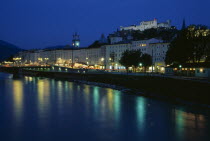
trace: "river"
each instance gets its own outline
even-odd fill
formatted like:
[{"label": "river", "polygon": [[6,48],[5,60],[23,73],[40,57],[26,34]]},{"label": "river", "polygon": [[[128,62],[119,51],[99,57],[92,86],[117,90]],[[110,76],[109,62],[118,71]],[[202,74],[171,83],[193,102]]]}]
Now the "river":
[{"label": "river", "polygon": [[13,79],[11,74],[0,73],[0,141],[75,141],[82,141],[86,140],[91,141],[135,141],[139,140],[144,141],[152,141],[156,140],[165,141],[210,141],[210,110],[200,110],[188,107],[178,106],[165,102],[128,94],[108,88],[104,88],[82,84],[46,78],[34,77],[29,77],[25,76],[18,79]]}]

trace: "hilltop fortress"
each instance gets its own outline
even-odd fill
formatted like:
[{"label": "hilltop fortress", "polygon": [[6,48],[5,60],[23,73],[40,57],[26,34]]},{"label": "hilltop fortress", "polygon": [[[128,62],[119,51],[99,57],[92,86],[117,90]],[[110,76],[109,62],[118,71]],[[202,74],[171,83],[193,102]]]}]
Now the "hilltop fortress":
[{"label": "hilltop fortress", "polygon": [[167,21],[162,23],[158,23],[157,19],[155,19],[151,21],[144,21],[140,22],[140,25],[133,25],[126,27],[120,26],[120,30],[122,31],[123,30],[138,30],[143,31],[147,29],[156,28],[170,28],[171,26],[171,22],[172,21],[168,20]]}]

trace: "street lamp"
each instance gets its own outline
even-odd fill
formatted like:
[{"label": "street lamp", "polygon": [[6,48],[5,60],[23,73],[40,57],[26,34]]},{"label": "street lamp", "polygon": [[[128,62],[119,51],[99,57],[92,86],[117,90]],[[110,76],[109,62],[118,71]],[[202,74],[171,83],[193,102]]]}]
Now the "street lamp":
[{"label": "street lamp", "polygon": [[[72,70],[74,66],[73,63],[73,52],[74,48],[73,47],[72,50],[72,62],[71,60],[72,66]],[[72,46],[74,47],[74,45]]]},{"label": "street lamp", "polygon": [[140,63],[139,66],[142,67],[142,63]]},{"label": "street lamp", "polygon": [[180,71],[180,77],[181,75],[181,74],[182,70],[181,72],[182,65],[179,65]]},{"label": "street lamp", "polygon": [[104,60],[106,59],[102,58],[101,57],[102,67],[103,70],[103,66],[105,70],[105,65]]},{"label": "street lamp", "polygon": [[140,72],[142,69],[143,64],[141,63],[139,63],[140,68],[141,66]]}]

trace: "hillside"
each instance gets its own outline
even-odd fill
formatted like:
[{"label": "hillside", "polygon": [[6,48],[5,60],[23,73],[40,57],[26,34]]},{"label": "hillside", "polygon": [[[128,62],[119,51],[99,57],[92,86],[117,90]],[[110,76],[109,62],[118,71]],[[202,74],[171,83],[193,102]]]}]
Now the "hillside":
[{"label": "hillside", "polygon": [[14,45],[4,41],[0,40],[0,61],[3,61],[13,55],[14,55],[20,51],[24,50]]}]

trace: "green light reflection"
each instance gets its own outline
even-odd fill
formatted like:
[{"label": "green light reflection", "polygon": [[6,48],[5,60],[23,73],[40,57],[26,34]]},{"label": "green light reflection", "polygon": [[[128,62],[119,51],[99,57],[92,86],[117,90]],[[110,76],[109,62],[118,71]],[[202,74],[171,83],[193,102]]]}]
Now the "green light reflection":
[{"label": "green light reflection", "polygon": [[136,116],[137,120],[137,124],[139,131],[140,131],[142,132],[145,127],[146,109],[145,110],[146,106],[146,103],[145,98],[141,97],[137,97],[136,100],[136,112],[137,118]]}]

